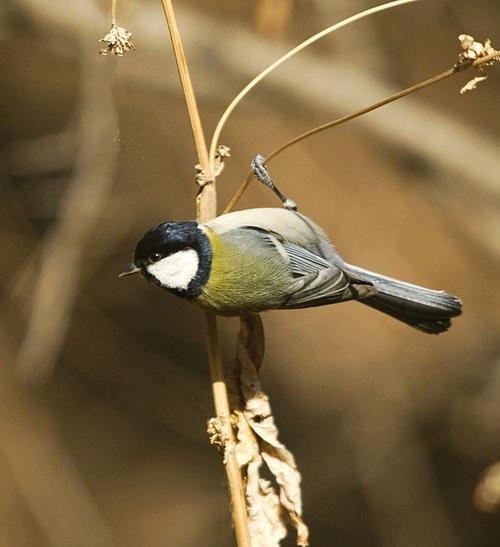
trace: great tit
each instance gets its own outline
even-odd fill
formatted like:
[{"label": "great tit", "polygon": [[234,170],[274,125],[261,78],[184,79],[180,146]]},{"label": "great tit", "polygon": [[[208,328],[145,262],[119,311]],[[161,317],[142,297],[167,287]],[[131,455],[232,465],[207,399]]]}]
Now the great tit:
[{"label": "great tit", "polygon": [[443,291],[432,290],[384,276],[346,263],[337,252],[322,229],[307,217],[293,210],[276,208],[256,208],[224,214],[204,224],[193,221],[183,222],[163,222],[147,231],[137,245],[132,263],[124,275],[139,273],[163,289],[218,314],[236,316],[273,309],[292,309],[319,306],[352,300],[356,300],[393,317],[423,332],[437,334],[447,330],[451,324],[451,318],[461,314],[462,305],[460,299]]}]

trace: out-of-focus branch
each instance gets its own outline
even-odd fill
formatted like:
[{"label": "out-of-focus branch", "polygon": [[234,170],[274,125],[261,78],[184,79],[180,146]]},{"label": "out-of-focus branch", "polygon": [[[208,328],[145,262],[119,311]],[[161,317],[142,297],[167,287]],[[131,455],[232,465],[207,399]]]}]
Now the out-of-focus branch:
[{"label": "out-of-focus branch", "polygon": [[52,420],[43,407],[25,393],[10,373],[11,354],[8,348],[10,344],[4,333],[0,333],[2,351],[0,373],[0,458],[7,466],[18,488],[28,505],[51,547],[112,547],[114,543],[110,532],[87,487],[82,480],[70,456],[62,444]]},{"label": "out-of-focus branch", "polygon": [[3,151],[9,173],[15,177],[29,177],[65,171],[69,172],[73,166],[77,150],[76,136],[74,131],[65,130],[58,133],[45,135],[32,139],[19,139],[8,144]]},{"label": "out-of-focus branch", "polygon": [[[500,158],[495,140],[462,122],[425,104],[416,97],[411,97],[371,116],[362,117],[358,123],[389,143],[419,155],[438,168],[456,175],[456,187],[464,186],[488,193],[498,198],[500,194],[497,174],[500,170]],[[204,85],[197,97],[216,101],[231,92],[228,82],[214,77],[212,66],[206,63],[206,52],[210,51],[222,71],[239,79],[247,80],[253,77],[258,69],[253,62],[242,62],[242,59],[258,59],[261,66],[268,66],[283,53],[283,47],[235,23],[228,25],[219,19],[181,5],[176,9],[184,27],[184,44],[192,56],[191,70],[195,70]],[[394,86],[381,77],[371,74],[342,58],[325,60],[305,51],[290,64],[286,63],[266,82],[266,86],[292,94],[297,100],[327,111],[356,111],[361,105],[373,103],[374,98],[388,96],[395,92]],[[121,76],[131,80],[140,80],[149,86],[177,88],[175,73],[164,70],[164,59],[159,55],[163,48],[164,28],[153,7],[141,4],[141,15],[132,22],[136,34],[141,34],[141,47],[146,50],[150,63],[146,64],[132,57],[121,69]],[[18,4],[24,7],[33,24],[54,34],[59,32],[66,36],[86,24],[93,29],[105,25],[107,20],[82,6],[83,13],[65,9],[63,0],[53,0],[46,4],[31,0],[18,0]],[[224,35],[224,44],[212,37]]]},{"label": "out-of-focus branch", "polygon": [[87,36],[84,32],[83,43],[78,135],[79,148],[75,160],[73,177],[60,206],[58,220],[42,244],[41,263],[36,272],[32,309],[24,338],[17,357],[17,368],[20,374],[31,380],[44,378],[52,370],[66,333],[82,267],[82,253],[95,224],[107,202],[107,194],[112,185],[117,151],[114,141],[117,125],[111,90],[113,71],[110,63],[103,60],[96,62],[94,41],[85,44]]}]

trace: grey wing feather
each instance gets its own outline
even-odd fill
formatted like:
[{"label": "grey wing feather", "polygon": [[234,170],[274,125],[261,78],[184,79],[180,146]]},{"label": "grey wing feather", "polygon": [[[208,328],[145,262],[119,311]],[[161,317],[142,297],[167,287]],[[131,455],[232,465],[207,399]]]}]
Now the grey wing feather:
[{"label": "grey wing feather", "polygon": [[292,287],[290,296],[283,305],[284,308],[296,308],[317,306],[353,298],[349,287],[350,281],[341,269],[327,261],[323,258],[297,245],[285,242],[281,244],[289,259],[292,273],[296,279]]},{"label": "grey wing feather", "polygon": [[283,305],[283,308],[297,308],[318,306],[352,299],[354,297],[349,286],[349,281],[341,270],[334,267],[325,269],[307,275],[302,278],[297,279],[295,289]]},{"label": "grey wing feather", "polygon": [[331,264],[323,258],[295,244],[284,242],[282,245],[289,258],[292,271],[294,275],[302,275],[310,273],[314,273],[325,268],[331,268],[333,264]]},{"label": "grey wing feather", "polygon": [[278,252],[282,259],[290,267],[290,285],[287,289],[288,296],[282,304],[281,308],[300,308],[318,306],[353,299],[359,294],[351,289],[349,278],[340,267],[330,262],[320,255],[319,239],[315,240],[312,236],[301,244],[288,241],[280,233],[261,225],[241,225],[236,229],[230,230],[233,234],[239,230],[250,231],[254,234],[259,236],[261,243],[266,246],[271,246]]}]

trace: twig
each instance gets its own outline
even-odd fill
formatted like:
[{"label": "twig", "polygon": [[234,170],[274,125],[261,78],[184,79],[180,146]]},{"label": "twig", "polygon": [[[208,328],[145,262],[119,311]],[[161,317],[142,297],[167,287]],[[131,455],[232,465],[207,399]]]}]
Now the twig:
[{"label": "twig", "polygon": [[243,89],[233,100],[226,109],[220,119],[217,125],[212,138],[210,148],[210,165],[213,168],[219,138],[222,130],[227,120],[234,109],[238,104],[261,80],[294,55],[315,42],[337,30],[350,24],[356,21],[382,11],[419,0],[396,0],[368,9],[343,20],[319,32],[289,51],[265,69],[243,88]]},{"label": "twig", "polygon": [[118,0],[112,0],[112,18],[111,16],[112,21],[112,25],[117,25],[117,4]]},{"label": "twig", "polygon": [[447,78],[457,73],[462,71],[462,66],[467,69],[470,66],[476,67],[482,64],[490,61],[500,54],[500,51],[477,60],[469,65],[457,65],[441,73],[407,88],[399,92],[393,94],[367,107],[332,121],[328,122],[301,134],[272,151],[266,158],[266,163],[291,146],[313,135],[342,124],[352,120],[388,104]]},{"label": "twig", "polygon": [[[363,116],[360,121],[367,130],[387,143],[396,143],[404,149],[411,150],[438,169],[452,172],[456,176],[457,188],[470,188],[475,193],[480,190],[497,200],[500,194],[497,174],[500,170],[500,157],[491,136],[466,123],[465,118],[453,116],[442,109],[434,109],[413,95],[403,102],[394,102],[392,108],[379,111],[379,116]],[[301,79],[293,89],[295,98],[328,110],[334,104],[344,112],[350,112],[373,102],[373,97],[385,97],[394,91],[387,79],[380,73],[369,73],[348,59],[335,64],[335,86],[325,85],[332,66],[330,59],[321,58],[306,50],[294,58],[294,63],[282,65],[269,84],[287,94],[290,90],[290,82],[301,73]],[[276,42],[257,35],[246,27],[235,23],[229,26],[213,14],[209,17],[189,7],[192,2],[176,4],[176,14],[186,26],[197,30],[182,37],[184,47],[195,58],[200,58],[209,46],[220,61],[220,70],[235,71],[239,78],[249,81],[255,75],[250,63],[241,63],[242,58],[253,58],[257,50],[266,67],[280,55],[281,48]],[[135,33],[142,36],[141,46],[150,63],[144,64],[136,55],[120,66],[120,75],[127,81],[163,92],[178,88],[178,78],[175,71],[164,74],[164,63],[158,53],[164,45],[164,22],[159,20],[153,3],[142,3],[141,17],[134,22]],[[69,40],[84,26],[90,32],[103,25],[103,18],[90,2],[82,4],[82,11],[67,10],[64,0],[52,0],[49,8],[36,0],[18,0],[33,27],[42,33],[59,36],[61,46],[58,51],[64,50],[64,40]],[[218,100],[228,87],[220,78],[203,78],[205,99]],[[225,41],[213,42],[213,36],[224,35]],[[357,81],[355,88],[349,82]],[[320,85],[308,85],[314,81]],[[425,118],[425,126],[419,123]]]},{"label": "twig", "polygon": [[[290,147],[305,139],[328,129],[335,127],[352,120],[429,86],[472,67],[477,67],[492,61],[500,55],[500,51],[496,51],[491,54],[483,57],[469,64],[458,64],[451,68],[432,77],[391,95],[369,106],[316,127],[301,134],[291,139],[268,154],[262,164],[267,165],[271,160]],[[244,193],[253,178],[253,173],[249,173],[229,202],[224,209],[223,213],[230,212],[235,206]]]},{"label": "twig", "polygon": [[[205,319],[206,339],[214,400],[217,418],[227,445],[225,453],[225,463],[232,503],[232,515],[238,546],[243,547],[251,547],[246,505],[241,475],[233,448],[235,442],[234,435],[230,421],[230,409],[218,341],[216,319],[212,313],[205,313]],[[209,162],[208,152],[193,90],[171,0],[161,0],[164,10],[171,38],[179,74],[188,111],[199,164],[204,172],[209,175],[212,171]],[[202,186],[196,200],[197,217],[200,222],[204,222],[216,216],[216,201],[215,180]]]}]

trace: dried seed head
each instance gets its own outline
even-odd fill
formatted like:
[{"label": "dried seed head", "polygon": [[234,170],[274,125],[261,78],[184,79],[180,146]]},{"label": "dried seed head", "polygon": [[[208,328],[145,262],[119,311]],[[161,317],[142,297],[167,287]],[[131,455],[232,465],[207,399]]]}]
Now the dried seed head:
[{"label": "dried seed head", "polygon": [[135,49],[131,39],[132,33],[126,30],[126,29],[115,24],[112,24],[109,33],[98,41],[105,43],[105,47],[100,50],[99,53],[105,56],[111,53],[118,56],[123,56],[125,52]]},{"label": "dried seed head", "polygon": [[222,161],[224,157],[231,157],[230,149],[228,146],[224,145],[219,145],[217,149],[215,158],[218,160]]},{"label": "dried seed head", "polygon": [[476,42],[472,36],[465,34],[461,34],[458,38],[463,51],[459,54],[459,58],[463,61],[468,60],[476,60],[482,52],[484,46],[480,42]]},{"label": "dried seed head", "polygon": [[[484,43],[478,42],[470,35],[462,34],[458,37],[462,51],[459,55],[459,61],[463,62],[476,60],[494,54],[496,50],[492,47],[490,39],[486,39]],[[482,66],[491,66],[500,60],[500,56],[498,56],[487,62]]]},{"label": "dried seed head", "polygon": [[[458,67],[468,65],[485,57],[490,56],[496,53],[495,49],[491,44],[491,40],[487,39],[482,43],[477,41],[471,36],[466,34],[462,34],[458,37],[462,51],[458,54],[459,60]],[[472,79],[459,90],[461,94],[476,89],[478,83],[487,79],[486,70],[500,60],[500,54],[491,59],[475,66],[475,67],[482,75]]]},{"label": "dried seed head", "polygon": [[200,163],[195,165],[196,175],[196,183],[201,187],[205,186],[206,184],[214,182],[216,178],[220,175],[224,168],[224,158],[228,158],[231,157],[230,148],[224,145],[219,145],[216,151],[214,161],[214,166],[213,173],[205,172]]},{"label": "dried seed head", "polygon": [[220,452],[224,454],[224,463],[227,463],[227,456],[229,451],[233,450],[233,443],[231,441],[231,430],[232,426],[230,417],[218,417],[216,418],[211,418],[207,423],[207,432],[210,444],[217,446]]}]

